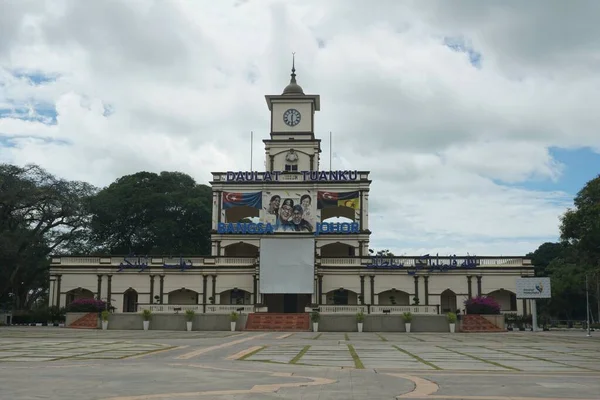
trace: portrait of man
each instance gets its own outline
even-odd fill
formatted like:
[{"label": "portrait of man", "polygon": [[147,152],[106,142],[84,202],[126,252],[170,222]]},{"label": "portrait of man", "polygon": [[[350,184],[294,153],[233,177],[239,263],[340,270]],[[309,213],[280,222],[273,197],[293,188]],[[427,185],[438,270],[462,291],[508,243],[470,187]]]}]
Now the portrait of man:
[{"label": "portrait of man", "polygon": [[311,232],[313,229],[311,224],[304,218],[304,214],[302,206],[299,204],[293,207],[292,217],[291,219],[294,231],[304,231]]}]

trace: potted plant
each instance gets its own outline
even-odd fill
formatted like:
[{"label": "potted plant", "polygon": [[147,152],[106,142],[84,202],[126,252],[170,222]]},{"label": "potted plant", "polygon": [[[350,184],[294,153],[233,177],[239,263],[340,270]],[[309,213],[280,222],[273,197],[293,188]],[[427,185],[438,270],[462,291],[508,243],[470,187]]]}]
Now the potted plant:
[{"label": "potted plant", "polygon": [[109,313],[107,310],[105,310],[101,312],[102,328],[102,330],[107,330],[108,325]]},{"label": "potted plant", "polygon": [[450,332],[453,333],[455,332],[455,326],[457,319],[457,315],[454,313],[451,312],[447,314],[447,319],[449,323]]},{"label": "potted plant", "polygon": [[232,332],[235,331],[236,327],[236,321],[238,320],[239,316],[237,312],[233,311],[230,314],[230,327]]},{"label": "potted plant", "polygon": [[405,323],[405,329],[407,333],[410,333],[411,331],[411,322],[413,318],[413,317],[412,313],[408,312],[404,312],[402,315],[402,317]]},{"label": "potted plant", "polygon": [[313,330],[314,332],[318,332],[318,327],[320,319],[320,315],[318,311],[314,311],[312,312],[311,313],[311,320],[313,324]]},{"label": "potted plant", "polygon": [[193,310],[189,309],[185,311],[186,324],[187,332],[192,331],[193,317],[194,319],[195,311]]},{"label": "potted plant", "polygon": [[143,328],[144,330],[148,330],[149,329],[149,325],[152,315],[151,311],[149,309],[145,309],[142,311],[143,323]]},{"label": "potted plant", "polygon": [[361,311],[356,314],[356,319],[358,327],[358,332],[363,332],[363,324],[365,317],[364,313]]}]

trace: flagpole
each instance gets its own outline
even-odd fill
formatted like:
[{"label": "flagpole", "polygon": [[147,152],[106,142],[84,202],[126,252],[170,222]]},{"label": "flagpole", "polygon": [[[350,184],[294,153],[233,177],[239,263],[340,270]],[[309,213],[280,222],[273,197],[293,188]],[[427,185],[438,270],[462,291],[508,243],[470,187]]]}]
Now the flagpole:
[{"label": "flagpole", "polygon": [[251,131],[251,135],[250,152],[251,150],[250,159],[251,166],[250,170],[252,173],[253,169],[253,131]]},{"label": "flagpole", "polygon": [[331,172],[332,168],[332,133],[330,130],[330,169],[329,169]]}]

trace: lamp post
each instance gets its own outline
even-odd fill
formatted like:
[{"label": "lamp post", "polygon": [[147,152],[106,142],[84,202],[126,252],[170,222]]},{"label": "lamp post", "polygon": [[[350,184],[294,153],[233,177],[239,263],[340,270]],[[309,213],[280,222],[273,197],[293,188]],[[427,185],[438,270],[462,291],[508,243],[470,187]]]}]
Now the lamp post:
[{"label": "lamp post", "polygon": [[588,278],[587,272],[586,274],[586,310],[587,330],[587,337],[591,337],[590,317],[589,300]]}]

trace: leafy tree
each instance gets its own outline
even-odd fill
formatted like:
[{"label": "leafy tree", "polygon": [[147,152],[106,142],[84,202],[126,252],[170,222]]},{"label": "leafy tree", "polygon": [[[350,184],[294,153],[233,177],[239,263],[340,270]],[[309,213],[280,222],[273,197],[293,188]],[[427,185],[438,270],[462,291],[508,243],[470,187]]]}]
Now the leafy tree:
[{"label": "leafy tree", "polygon": [[189,254],[210,254],[210,235],[212,216],[212,192],[210,187],[198,184],[188,175],[177,172],[162,172],[158,174],[147,172],[140,172],[135,174],[123,176],[97,194],[91,201],[92,220],[91,225],[91,241],[95,246],[95,253],[126,254],[133,253],[141,255],[156,254],[170,255]]},{"label": "leafy tree", "polygon": [[[583,268],[584,274],[581,278],[581,285],[585,280],[585,275],[587,275],[589,284],[596,282],[595,297],[597,302],[598,320],[600,318],[600,268],[600,175],[591,180],[579,191],[574,200],[575,208],[566,211],[561,220],[561,239],[571,247],[572,247],[577,264]],[[593,293],[593,287],[591,284],[590,288]]]},{"label": "leafy tree", "polygon": [[94,192],[94,188],[86,183],[59,179],[38,166],[30,165],[23,167],[7,164],[0,164],[0,302],[13,301],[17,308],[28,308],[43,294],[48,282],[48,263],[47,256],[51,253],[64,251],[72,244],[84,239],[88,220],[87,206],[89,198]]},{"label": "leafy tree", "polygon": [[533,266],[534,264],[535,272],[536,276],[548,276],[546,269],[551,262],[555,259],[563,256],[566,249],[565,245],[562,243],[558,243],[546,242],[541,245],[532,253],[527,254],[526,257],[531,259]]},{"label": "leafy tree", "polygon": [[395,255],[388,249],[379,250],[375,252],[374,250],[370,249],[369,248],[369,252],[372,254],[374,253],[377,255],[375,256],[388,257],[394,257]]}]

